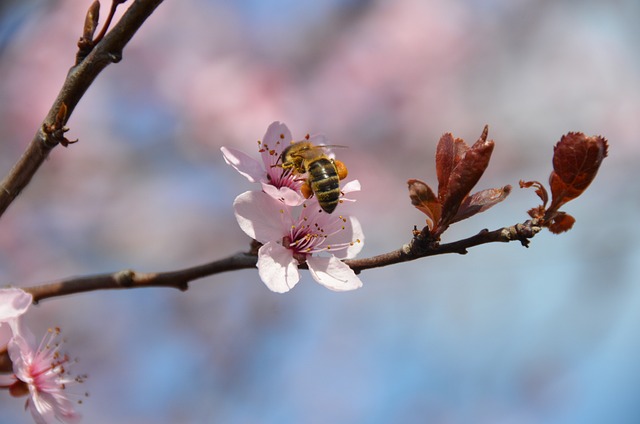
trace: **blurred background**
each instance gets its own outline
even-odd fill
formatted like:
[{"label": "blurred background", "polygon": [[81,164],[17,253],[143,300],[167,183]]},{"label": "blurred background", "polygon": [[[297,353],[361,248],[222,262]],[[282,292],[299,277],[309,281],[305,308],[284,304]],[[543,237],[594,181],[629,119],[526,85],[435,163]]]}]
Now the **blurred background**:
[{"label": "blurred background", "polygon": [[[363,188],[351,210],[361,221],[366,237],[362,258],[393,250],[410,240],[413,226],[423,227],[426,218],[410,205],[405,180],[416,177],[436,187],[434,156],[437,141],[444,131],[474,143],[486,123],[497,146],[478,190],[533,179],[547,182],[554,144],[569,130],[607,137],[611,150],[592,186],[581,197],[562,208],[578,219],[572,231],[558,236],[542,231],[527,250],[516,243],[479,246],[466,254],[435,257],[361,273],[364,288],[350,293],[331,293],[303,273],[301,283],[285,296],[269,292],[253,269],[213,276],[192,283],[186,292],[162,289],[93,292],[42,302],[25,319],[38,336],[54,325],[62,327],[68,353],[80,359],[73,371],[89,373],[89,379],[74,391],[91,393],[79,409],[88,423],[640,423],[640,248],[638,162],[640,150],[640,3],[634,0],[594,1],[552,0],[332,0],[323,2],[284,0],[188,0],[164,2],[125,48],[123,62],[108,67],[89,89],[69,121],[68,137],[80,143],[56,148],[25,191],[0,219],[0,284],[26,287],[65,277],[122,270],[165,271],[199,264],[249,249],[249,240],[235,222],[231,203],[239,193],[256,188],[224,163],[219,148],[224,145],[256,154],[256,144],[272,121],[285,121],[296,138],[322,131],[333,144],[349,145],[338,153]],[[73,62],[89,0],[4,0],[0,5],[0,174],[6,175],[41,124]],[[487,212],[452,226],[443,237],[444,242],[527,220],[526,210],[540,203],[532,190],[515,189],[507,200]],[[32,423],[20,400],[0,393],[0,423]],[[110,2],[103,0],[102,21]]]}]

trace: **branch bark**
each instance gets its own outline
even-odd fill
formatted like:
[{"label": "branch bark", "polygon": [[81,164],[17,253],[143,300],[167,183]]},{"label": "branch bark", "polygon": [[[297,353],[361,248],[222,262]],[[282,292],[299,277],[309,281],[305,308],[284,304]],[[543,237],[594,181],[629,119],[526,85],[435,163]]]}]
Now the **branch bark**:
[{"label": "branch bark", "polygon": [[[242,269],[255,268],[257,263],[257,255],[254,248],[251,253],[238,253],[229,257],[212,262],[180,270],[166,272],[144,273],[128,270],[105,274],[69,278],[41,285],[25,288],[24,290],[32,294],[35,302],[50,298],[77,293],[99,290],[157,287],[168,287],[186,291],[191,281],[219,273]],[[492,231],[484,230],[469,238],[446,244],[423,244],[417,237],[401,248],[391,252],[368,258],[347,260],[343,261],[357,273],[367,269],[382,267],[436,255],[451,253],[466,254],[469,248],[486,243],[520,241],[524,246],[528,246],[529,240],[541,230],[536,221],[530,220],[524,223],[502,228]]]},{"label": "branch bark", "polygon": [[71,68],[58,95],[45,119],[22,155],[4,179],[0,183],[0,217],[20,193],[29,183],[52,149],[58,144],[58,140],[52,139],[45,128],[53,128],[62,107],[66,107],[66,112],[62,124],[66,124],[75,107],[100,72],[111,63],[116,63],[121,60],[123,49],[140,27],[163,0],[135,0],[127,10],[119,21],[80,63]]}]

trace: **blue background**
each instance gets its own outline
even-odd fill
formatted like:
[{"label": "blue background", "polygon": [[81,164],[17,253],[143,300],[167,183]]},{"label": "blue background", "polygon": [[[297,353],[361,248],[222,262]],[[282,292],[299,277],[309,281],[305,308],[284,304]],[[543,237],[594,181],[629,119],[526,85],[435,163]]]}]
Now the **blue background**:
[{"label": "blue background", "polygon": [[[89,423],[603,423],[640,422],[640,325],[639,191],[637,166],[640,128],[640,7],[636,1],[418,1],[190,1],[163,3],[125,49],[123,62],[108,67],[90,88],[69,121],[69,137],[81,140],[67,149],[57,147],[26,190],[0,220],[0,282],[25,287],[67,277],[132,268],[141,271],[172,270],[214,260],[249,248],[249,241],[236,224],[231,205],[235,196],[254,187],[224,163],[219,148],[224,145],[257,154],[255,144],[273,120],[286,122],[297,139],[307,133],[324,132],[331,143],[350,146],[339,154],[363,188],[351,210],[362,222],[366,238],[362,258],[393,250],[410,240],[413,225],[424,226],[424,216],[410,205],[405,180],[418,177],[435,187],[434,151],[441,133],[450,132],[472,144],[487,123],[497,147],[478,189],[517,184],[519,179],[548,181],[553,145],[570,130],[609,138],[610,154],[590,189],[563,209],[577,218],[574,229],[564,235],[538,234],[528,250],[516,243],[479,246],[465,256],[448,255],[362,272],[363,289],[335,294],[316,284],[305,271],[300,284],[284,296],[269,292],[252,269],[227,273],[192,282],[188,291],[153,289],[85,293],[43,302],[24,317],[34,333],[43,335],[48,326],[62,326],[66,350],[80,361],[73,369],[90,376],[75,392],[91,394],[79,408]],[[42,122],[73,60],[89,0],[5,2],[0,15],[0,172],[6,174]],[[491,210],[455,225],[442,238],[446,242],[526,220],[526,211],[539,203],[532,190],[515,189],[508,199]],[[0,394],[0,423],[31,422],[21,400]]]}]

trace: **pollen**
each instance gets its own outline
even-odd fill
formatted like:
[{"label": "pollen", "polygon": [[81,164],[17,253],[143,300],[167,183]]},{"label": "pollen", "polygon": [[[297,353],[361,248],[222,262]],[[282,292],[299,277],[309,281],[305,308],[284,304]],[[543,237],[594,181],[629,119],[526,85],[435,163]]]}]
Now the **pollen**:
[{"label": "pollen", "polygon": [[282,132],[280,135],[280,139],[284,139],[285,137],[285,136]]}]

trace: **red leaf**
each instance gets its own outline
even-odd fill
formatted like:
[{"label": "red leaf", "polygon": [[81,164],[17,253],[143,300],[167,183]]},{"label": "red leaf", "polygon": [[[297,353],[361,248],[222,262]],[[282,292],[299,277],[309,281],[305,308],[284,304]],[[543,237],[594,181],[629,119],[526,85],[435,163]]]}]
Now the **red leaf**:
[{"label": "red leaf", "polygon": [[454,139],[451,133],[445,133],[440,139],[436,151],[436,170],[438,181],[438,197],[442,200],[446,194],[448,187],[450,176],[454,168],[468,149],[468,147],[464,141],[464,140],[458,138]]},{"label": "red leaf", "polygon": [[418,209],[427,215],[427,224],[431,231],[440,218],[441,210],[441,206],[438,199],[435,194],[428,185],[421,181],[414,179],[410,179],[408,182],[409,194],[412,204]]},{"label": "red leaf", "polygon": [[607,155],[608,146],[606,139],[600,136],[589,137],[582,133],[570,132],[562,137],[554,148],[553,166],[554,170],[551,174],[549,179],[552,195],[552,201],[547,214],[551,215],[557,211],[560,206],[577,197],[585,190],[594,179],[603,160]]},{"label": "red leaf", "polygon": [[453,219],[452,219],[451,223],[457,222],[470,217],[476,214],[484,211],[490,208],[496,204],[504,200],[510,193],[512,188],[511,185],[507,185],[501,188],[496,188],[483,190],[465,198]]},{"label": "red leaf", "polygon": [[486,139],[487,132],[485,127],[481,138],[469,148],[455,166],[451,173],[444,198],[440,197],[442,209],[441,227],[446,228],[456,214],[462,202],[476,184],[488,166],[489,162],[494,146],[494,142]]},{"label": "red leaf", "polygon": [[551,221],[545,223],[545,225],[552,233],[557,234],[570,230],[575,222],[575,218],[570,215],[563,212],[557,212],[551,220]]},{"label": "red leaf", "polygon": [[543,219],[544,215],[546,211],[544,206],[540,205],[529,210],[528,213],[531,218],[536,219]]},{"label": "red leaf", "polygon": [[548,201],[548,194],[545,188],[540,182],[536,181],[526,181],[520,180],[519,184],[521,188],[527,188],[534,187],[536,188],[535,193],[539,196],[543,203],[541,207],[544,214],[544,209]]}]

